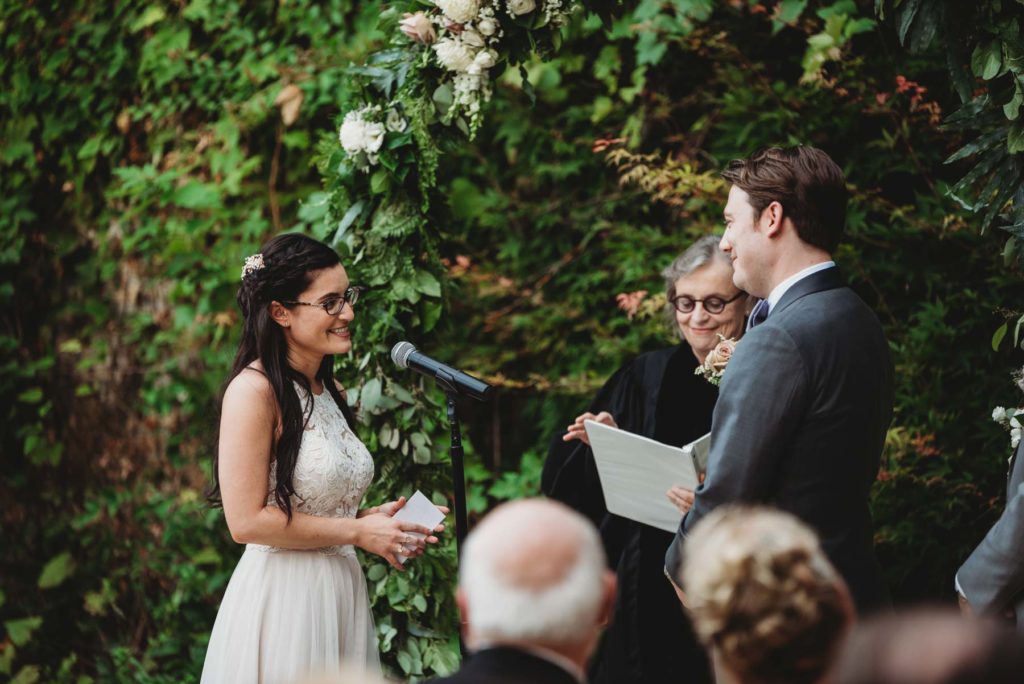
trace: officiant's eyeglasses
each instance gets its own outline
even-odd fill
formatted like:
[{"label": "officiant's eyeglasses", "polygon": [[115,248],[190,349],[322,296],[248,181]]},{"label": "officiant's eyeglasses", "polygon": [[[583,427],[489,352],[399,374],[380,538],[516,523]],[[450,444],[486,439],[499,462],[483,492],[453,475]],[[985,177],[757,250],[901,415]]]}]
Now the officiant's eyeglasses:
[{"label": "officiant's eyeglasses", "polygon": [[676,297],[671,300],[672,304],[677,311],[681,313],[690,313],[695,309],[696,303],[701,302],[706,312],[713,314],[721,313],[725,309],[726,305],[736,300],[746,293],[741,291],[729,299],[724,299],[718,296],[712,296],[702,299],[697,299],[684,294]]},{"label": "officiant's eyeglasses", "polygon": [[334,316],[340,314],[346,303],[351,306],[358,302],[363,288],[356,286],[352,286],[347,289],[342,297],[334,297],[321,302],[314,303],[299,301],[282,301],[281,304],[290,305],[301,305],[312,306],[322,308],[327,315]]}]

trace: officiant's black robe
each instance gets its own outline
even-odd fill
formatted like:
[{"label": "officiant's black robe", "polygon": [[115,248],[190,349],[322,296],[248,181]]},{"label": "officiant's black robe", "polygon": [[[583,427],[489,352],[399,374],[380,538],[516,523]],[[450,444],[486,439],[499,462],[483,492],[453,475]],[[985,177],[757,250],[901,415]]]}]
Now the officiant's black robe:
[{"label": "officiant's black robe", "polygon": [[[543,471],[542,488],[547,496],[562,501],[590,518],[601,532],[610,567],[618,574],[618,591],[614,614],[590,666],[591,684],[677,681],[698,684],[712,681],[708,661],[675,594],[663,573],[665,552],[673,539],[673,534],[608,513],[591,449],[580,441],[564,442],[559,434],[553,439]],[[718,389],[693,372],[698,364],[688,344],[643,354],[617,371],[598,393],[588,410],[592,412],[609,411],[621,428],[677,447],[686,444],[709,432]]]}]

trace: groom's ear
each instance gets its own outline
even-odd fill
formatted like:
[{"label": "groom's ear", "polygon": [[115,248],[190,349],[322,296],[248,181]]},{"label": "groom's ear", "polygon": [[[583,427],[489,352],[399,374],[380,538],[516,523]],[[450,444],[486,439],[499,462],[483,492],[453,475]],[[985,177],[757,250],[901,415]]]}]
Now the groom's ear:
[{"label": "groom's ear", "polygon": [[773,201],[763,210],[759,221],[761,229],[767,237],[773,238],[781,235],[784,221],[786,217],[782,205],[777,201]]}]

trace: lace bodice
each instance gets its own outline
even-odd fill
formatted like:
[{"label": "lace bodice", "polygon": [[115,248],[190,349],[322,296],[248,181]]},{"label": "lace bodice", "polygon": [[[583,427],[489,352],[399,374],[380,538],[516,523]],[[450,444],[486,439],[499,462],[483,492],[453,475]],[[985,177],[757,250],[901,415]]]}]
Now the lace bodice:
[{"label": "lace bodice", "polygon": [[[291,499],[293,511],[321,517],[355,517],[364,494],[373,479],[374,466],[370,453],[350,428],[341,410],[326,390],[319,395],[309,395],[300,385],[294,384],[304,409],[311,396],[313,407],[302,436],[293,477],[295,493]],[[269,477],[268,505],[276,505],[273,494],[276,483],[276,463],[271,461]],[[353,553],[351,547],[327,547],[318,550],[322,553],[347,555]],[[278,548],[249,544],[259,550],[276,551]]]}]

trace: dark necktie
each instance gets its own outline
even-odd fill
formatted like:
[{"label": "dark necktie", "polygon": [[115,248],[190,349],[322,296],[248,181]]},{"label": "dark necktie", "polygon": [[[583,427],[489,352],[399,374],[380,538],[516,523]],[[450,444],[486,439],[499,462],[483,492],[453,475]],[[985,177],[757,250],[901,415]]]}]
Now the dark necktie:
[{"label": "dark necktie", "polygon": [[748,331],[766,320],[769,313],[769,303],[767,299],[762,299],[755,305],[748,319],[746,330]]}]

